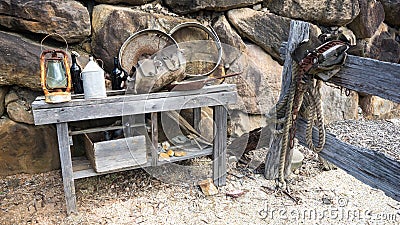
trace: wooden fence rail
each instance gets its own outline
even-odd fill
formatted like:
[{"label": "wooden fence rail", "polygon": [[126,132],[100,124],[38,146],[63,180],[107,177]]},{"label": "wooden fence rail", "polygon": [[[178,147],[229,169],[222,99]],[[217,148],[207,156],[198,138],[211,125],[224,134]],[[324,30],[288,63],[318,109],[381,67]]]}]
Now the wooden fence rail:
[{"label": "wooden fence rail", "polygon": [[[400,162],[385,154],[384,153],[354,146],[339,140],[333,134],[327,133],[326,138],[326,143],[323,150],[318,154],[322,157],[369,186],[380,189],[388,196],[400,202]],[[296,129],[297,127],[296,137],[301,145],[307,146],[305,137],[306,121],[302,119],[300,119],[297,124]],[[317,137],[317,130],[313,129],[313,137]],[[314,140],[315,143],[318,140]]]},{"label": "wooden fence rail", "polygon": [[350,55],[349,54],[344,65],[338,73],[327,82],[329,82],[339,86],[347,88],[354,91],[361,92],[381,97],[395,102],[400,104],[400,64],[391,63]]},{"label": "wooden fence rail", "polygon": [[[388,156],[381,152],[371,150],[350,145],[339,140],[332,134],[328,133],[326,136],[326,143],[324,148],[320,154],[323,158],[334,164],[359,180],[372,187],[380,189],[384,191],[386,195],[400,202],[400,162]],[[395,102],[400,104],[400,64],[382,62],[377,60],[349,55],[339,73],[327,82],[356,91],[381,97]],[[289,55],[294,49],[297,44],[308,37],[308,32],[309,24],[301,21],[291,21],[291,25],[288,43],[281,52],[284,52],[286,56],[284,68],[282,76],[282,91],[290,84],[292,58]],[[274,180],[277,176],[280,149],[282,137],[275,133],[272,137],[270,148],[267,154],[265,164],[265,178]],[[299,140],[300,144],[307,146],[305,139],[305,121],[302,119],[298,119],[296,136]],[[289,174],[292,150],[288,150],[285,164],[286,170],[285,174]]]}]

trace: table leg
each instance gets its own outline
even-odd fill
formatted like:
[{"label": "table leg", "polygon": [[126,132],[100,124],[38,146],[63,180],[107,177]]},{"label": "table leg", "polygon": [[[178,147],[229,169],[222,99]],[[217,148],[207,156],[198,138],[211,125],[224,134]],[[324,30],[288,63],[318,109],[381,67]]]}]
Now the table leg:
[{"label": "table leg", "polygon": [[214,132],[213,155],[213,178],[215,186],[222,186],[226,184],[226,157],[227,125],[227,109],[223,106],[216,106],[213,108],[214,124]]},{"label": "table leg", "polygon": [[68,123],[56,123],[57,131],[58,141],[61,166],[63,181],[67,212],[68,215],[72,213],[77,211],[76,206],[76,199],[74,182],[73,175],[72,162],[70,150],[69,140],[68,127]]},{"label": "table leg", "polygon": [[151,149],[151,153],[152,161],[151,165],[153,166],[157,166],[158,158],[158,117],[157,112],[152,112],[151,115],[151,127],[152,143],[153,147]]}]

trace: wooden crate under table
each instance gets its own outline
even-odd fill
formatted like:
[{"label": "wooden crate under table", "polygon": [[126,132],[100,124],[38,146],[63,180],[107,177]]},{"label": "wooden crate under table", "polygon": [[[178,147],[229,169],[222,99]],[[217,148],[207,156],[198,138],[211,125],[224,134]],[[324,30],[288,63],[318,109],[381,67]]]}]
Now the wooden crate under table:
[{"label": "wooden crate under table", "polygon": [[98,173],[116,170],[130,167],[145,164],[147,163],[147,157],[146,142],[145,137],[146,136],[142,135],[107,141],[102,141],[96,142],[96,139],[92,136],[83,133],[84,145],[86,150],[86,154],[94,169]]}]

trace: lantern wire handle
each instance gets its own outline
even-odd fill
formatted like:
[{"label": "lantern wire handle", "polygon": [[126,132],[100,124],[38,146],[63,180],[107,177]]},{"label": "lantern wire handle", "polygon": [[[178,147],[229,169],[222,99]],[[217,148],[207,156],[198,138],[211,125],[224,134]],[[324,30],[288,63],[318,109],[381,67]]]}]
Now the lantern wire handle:
[{"label": "lantern wire handle", "polygon": [[65,52],[67,52],[68,48],[68,44],[66,40],[62,35],[55,33],[51,33],[47,35],[42,39],[40,45],[41,43],[41,52],[43,52],[43,41],[50,36],[58,36],[62,38],[65,42],[66,44],[66,48]]}]

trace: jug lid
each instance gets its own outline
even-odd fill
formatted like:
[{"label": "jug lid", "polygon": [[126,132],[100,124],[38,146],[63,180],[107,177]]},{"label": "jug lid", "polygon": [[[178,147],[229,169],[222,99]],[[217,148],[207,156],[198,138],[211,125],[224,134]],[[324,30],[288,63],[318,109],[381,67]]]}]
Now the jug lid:
[{"label": "jug lid", "polygon": [[89,72],[94,72],[103,71],[103,69],[94,61],[93,56],[90,56],[89,59],[89,61],[82,71],[82,73]]}]

